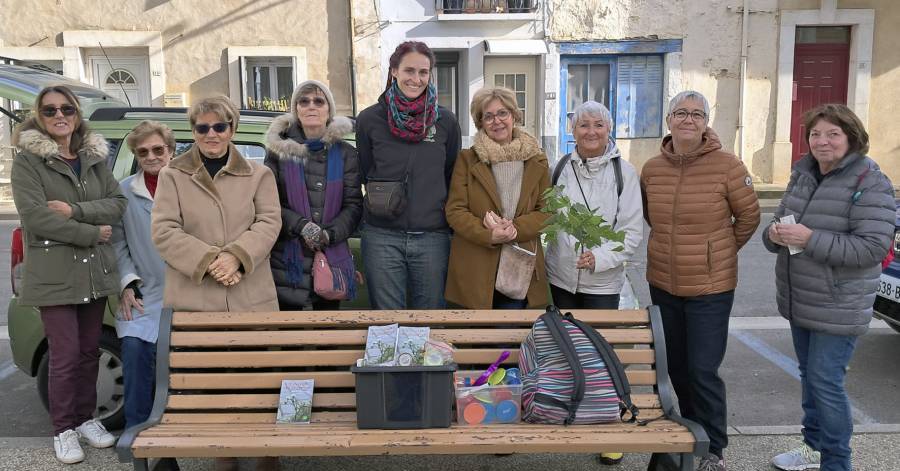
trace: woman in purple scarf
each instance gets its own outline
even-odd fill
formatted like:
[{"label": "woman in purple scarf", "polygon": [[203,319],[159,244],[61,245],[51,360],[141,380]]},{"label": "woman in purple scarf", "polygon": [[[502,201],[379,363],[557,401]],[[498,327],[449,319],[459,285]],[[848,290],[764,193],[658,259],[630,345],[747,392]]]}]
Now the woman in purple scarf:
[{"label": "woman in purple scarf", "polygon": [[289,113],[275,119],[268,130],[266,165],[275,173],[282,210],[282,230],[270,256],[280,310],[301,310],[311,305],[314,310],[334,310],[339,308],[340,300],[325,300],[316,295],[313,289],[312,265],[315,253],[322,251],[330,264],[335,286],[347,286],[348,299],[353,299],[356,290],[355,271],[347,240],[356,229],[362,214],[362,196],[357,151],[341,138],[352,131],[352,122],[347,118],[334,116],[335,105],[331,91],[321,82],[309,80],[300,84],[293,92]]}]

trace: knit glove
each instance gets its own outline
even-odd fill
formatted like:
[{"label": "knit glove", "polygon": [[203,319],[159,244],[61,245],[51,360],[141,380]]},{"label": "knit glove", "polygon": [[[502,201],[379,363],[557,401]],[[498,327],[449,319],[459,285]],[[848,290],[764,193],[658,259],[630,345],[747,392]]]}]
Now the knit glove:
[{"label": "knit glove", "polygon": [[305,225],[301,231],[301,234],[307,247],[314,251],[318,251],[325,245],[322,241],[327,241],[327,236],[320,226],[313,222],[310,222]]}]

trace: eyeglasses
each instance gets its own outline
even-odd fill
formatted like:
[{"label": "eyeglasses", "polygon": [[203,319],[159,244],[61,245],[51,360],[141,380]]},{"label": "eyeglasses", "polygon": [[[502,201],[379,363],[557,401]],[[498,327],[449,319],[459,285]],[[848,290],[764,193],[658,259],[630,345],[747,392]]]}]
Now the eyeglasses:
[{"label": "eyeglasses", "polygon": [[72,116],[76,114],[77,110],[75,106],[66,104],[59,107],[55,107],[51,105],[45,106],[40,108],[39,113],[45,117],[49,117],[48,118],[56,116],[58,110],[65,116]]},{"label": "eyeglasses", "polygon": [[672,112],[672,116],[676,119],[680,121],[685,120],[689,115],[693,121],[702,121],[706,119],[706,114],[700,111],[696,111],[690,112],[684,109],[680,109]]},{"label": "eyeglasses", "polygon": [[217,133],[223,133],[230,127],[230,123],[219,122],[211,125],[209,124],[196,124],[194,127],[194,131],[200,135],[204,135],[208,134],[209,130],[211,129]]},{"label": "eyeglasses", "polygon": [[307,107],[311,104],[317,108],[321,108],[327,104],[326,98],[318,97],[319,96],[311,98],[307,97],[302,97],[298,99],[298,103],[300,107]]},{"label": "eyeglasses", "polygon": [[154,156],[159,157],[164,156],[165,152],[168,147],[167,145],[158,145],[150,148],[146,148],[142,147],[135,149],[135,154],[140,158],[145,158],[152,152]]},{"label": "eyeglasses", "polygon": [[483,123],[490,123],[497,119],[504,120],[508,119],[511,115],[510,111],[504,109],[500,109],[496,114],[486,113],[483,115],[482,120]]}]

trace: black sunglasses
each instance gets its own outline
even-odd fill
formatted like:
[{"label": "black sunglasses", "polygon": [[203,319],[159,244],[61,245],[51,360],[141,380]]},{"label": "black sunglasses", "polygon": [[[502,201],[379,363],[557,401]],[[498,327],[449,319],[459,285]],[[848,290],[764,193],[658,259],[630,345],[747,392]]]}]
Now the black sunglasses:
[{"label": "black sunglasses", "polygon": [[230,127],[230,123],[219,122],[211,125],[207,124],[196,124],[194,127],[194,131],[201,135],[206,135],[209,131],[211,129],[217,133],[223,133]]},{"label": "black sunglasses", "polygon": [[45,117],[49,117],[48,118],[56,116],[57,111],[59,111],[65,116],[72,116],[76,114],[77,110],[75,106],[66,104],[59,107],[55,107],[51,105],[48,105],[40,108],[39,113]]},{"label": "black sunglasses", "polygon": [[314,97],[312,98],[306,97],[299,98],[297,103],[302,107],[307,107],[313,104],[317,108],[321,108],[327,103],[325,98],[319,97]]},{"label": "black sunglasses", "polygon": [[143,148],[143,147],[135,149],[135,154],[140,158],[144,158],[148,156],[152,152],[154,156],[160,157],[164,155],[168,145],[158,145],[150,148]]}]

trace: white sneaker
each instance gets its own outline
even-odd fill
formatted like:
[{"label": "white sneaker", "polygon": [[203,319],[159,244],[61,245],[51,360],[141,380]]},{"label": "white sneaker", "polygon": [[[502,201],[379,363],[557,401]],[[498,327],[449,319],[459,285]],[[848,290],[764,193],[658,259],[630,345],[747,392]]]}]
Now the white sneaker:
[{"label": "white sneaker", "polygon": [[86,440],[89,445],[96,448],[106,448],[115,444],[116,440],[114,436],[107,431],[100,421],[94,419],[90,419],[79,426],[75,429],[80,436]]},{"label": "white sneaker", "polygon": [[54,437],[54,447],[56,456],[59,461],[66,464],[72,464],[80,462],[84,460],[85,456],[78,439],[78,433],[74,430],[70,429]]},{"label": "white sneaker", "polygon": [[814,450],[805,443],[802,446],[776,456],[772,459],[772,463],[776,468],[787,471],[800,471],[810,469],[820,469],[820,452]]}]

